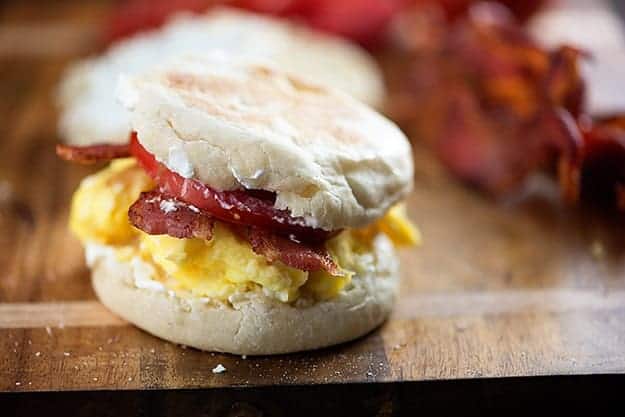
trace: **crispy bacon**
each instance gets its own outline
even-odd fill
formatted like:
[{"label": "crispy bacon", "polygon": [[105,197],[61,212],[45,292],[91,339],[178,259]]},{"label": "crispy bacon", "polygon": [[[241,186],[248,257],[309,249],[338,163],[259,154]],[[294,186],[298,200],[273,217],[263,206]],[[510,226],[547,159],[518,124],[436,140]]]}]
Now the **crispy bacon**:
[{"label": "crispy bacon", "polygon": [[110,144],[102,144],[87,146],[74,146],[62,144],[56,144],[56,152],[59,157],[65,160],[83,164],[92,164],[98,162],[111,160],[117,158],[127,157],[130,156],[130,148],[129,144],[114,145]]},{"label": "crispy bacon", "polygon": [[[129,208],[129,219],[134,226],[147,233],[156,235],[165,234],[178,238],[197,238],[211,240],[215,219],[209,214],[189,204],[166,195],[159,191],[142,192],[140,198]],[[324,270],[335,276],[343,276],[342,272],[322,244],[313,245],[300,242],[280,236],[267,230],[253,226],[244,226],[225,223],[243,239],[249,242],[254,252],[266,258],[269,263],[279,261],[290,267],[306,271],[313,271]]]},{"label": "crispy bacon", "polygon": [[334,276],[341,276],[344,274],[334,261],[331,256],[322,244],[316,245],[307,244],[286,238],[257,227],[237,227],[236,232],[250,243],[254,252],[264,257],[270,262],[280,261],[286,265],[294,268],[306,271],[313,271],[324,270]]},{"label": "crispy bacon", "polygon": [[564,201],[574,204],[583,199],[606,204],[625,211],[625,114],[594,120],[587,115],[583,104],[585,84],[579,70],[579,62],[587,56],[581,51],[567,45],[551,51],[539,46],[504,9],[490,5],[479,5],[466,16],[452,23],[440,18],[440,14],[419,10],[405,20],[397,37],[402,57],[407,58],[408,66],[400,74],[398,83],[402,93],[399,107],[391,110],[418,137],[433,148],[450,171],[464,181],[490,194],[497,196],[515,191],[531,173],[541,170],[558,175]]},{"label": "crispy bacon", "polygon": [[[553,159],[551,141],[545,141],[559,117],[558,108],[577,107],[582,95],[578,76],[573,86],[561,79],[571,77],[577,55],[569,48],[550,53],[537,46],[501,7],[481,5],[465,18],[448,25],[436,13],[422,14],[413,19],[413,26],[405,26],[401,38],[410,65],[403,74],[402,92],[409,92],[408,104],[413,110],[403,110],[406,120],[416,131],[414,136],[424,139],[437,153],[448,168],[465,181],[492,194],[500,195],[515,189],[531,171],[549,164]],[[420,42],[410,40],[416,37]]]},{"label": "crispy bacon", "polygon": [[156,191],[142,192],[140,197],[130,208],[128,213],[131,224],[146,233],[155,235],[166,234],[178,238],[197,238],[210,240],[213,234],[214,218],[192,206]]}]

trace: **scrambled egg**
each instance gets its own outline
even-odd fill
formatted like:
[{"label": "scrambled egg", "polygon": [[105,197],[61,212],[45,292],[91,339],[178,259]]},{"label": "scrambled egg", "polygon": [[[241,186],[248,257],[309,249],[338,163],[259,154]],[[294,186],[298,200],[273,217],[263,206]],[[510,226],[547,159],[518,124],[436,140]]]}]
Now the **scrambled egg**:
[{"label": "scrambled egg", "polygon": [[128,221],[128,209],[136,200],[141,192],[154,188],[154,184],[144,172],[142,168],[138,166],[133,158],[114,160],[108,168],[101,171],[84,179],[72,199],[70,217],[70,229],[82,240],[87,240],[109,245],[125,245],[137,235],[137,231]]},{"label": "scrambled egg", "polygon": [[371,249],[372,238],[379,233],[384,233],[398,246],[419,244],[420,238],[418,232],[406,217],[404,207],[400,205],[393,208],[379,221],[365,229],[344,231],[327,243],[327,248],[337,263],[346,273],[341,277],[334,277],[323,271],[307,272],[289,267],[279,262],[269,263],[261,256],[254,253],[249,244],[234,234],[223,224],[216,222],[213,238],[209,241],[198,239],[179,239],[164,235],[149,235],[135,228],[129,223],[127,213],[130,206],[138,197],[140,192],[152,189],[155,185],[132,158],[115,160],[104,170],[85,179],[73,196],[70,218],[70,229],[84,242],[91,242],[113,246],[120,260],[128,260],[138,257],[156,267],[157,275],[153,278],[167,283],[168,287],[189,291],[196,295],[225,300],[232,295],[251,290],[260,290],[269,296],[284,302],[292,302],[303,294],[322,300],[334,297],[350,282],[352,275],[375,267],[376,262]]}]

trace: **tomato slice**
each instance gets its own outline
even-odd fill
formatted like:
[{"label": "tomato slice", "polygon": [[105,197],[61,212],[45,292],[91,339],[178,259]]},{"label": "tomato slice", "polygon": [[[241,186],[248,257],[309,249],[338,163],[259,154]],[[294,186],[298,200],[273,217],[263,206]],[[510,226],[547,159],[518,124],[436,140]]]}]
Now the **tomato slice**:
[{"label": "tomato slice", "polygon": [[327,239],[336,233],[308,226],[302,217],[293,217],[288,210],[282,210],[274,207],[275,199],[275,193],[262,190],[244,190],[218,191],[194,179],[185,178],[170,170],[160,163],[139,143],[136,133],[132,133],[130,146],[131,152],[136,158],[151,178],[157,182],[162,192],[176,197],[183,201],[209,213],[216,218],[226,222],[264,228],[298,241],[319,242]]}]

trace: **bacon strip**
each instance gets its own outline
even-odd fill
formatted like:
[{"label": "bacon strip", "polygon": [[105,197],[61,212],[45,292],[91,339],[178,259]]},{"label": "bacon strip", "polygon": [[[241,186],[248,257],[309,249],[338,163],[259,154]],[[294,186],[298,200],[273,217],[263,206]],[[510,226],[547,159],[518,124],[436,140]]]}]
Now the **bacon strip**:
[{"label": "bacon strip", "polygon": [[280,261],[286,265],[294,268],[306,271],[313,271],[324,270],[334,276],[343,276],[344,274],[332,258],[323,245],[319,245],[313,246],[305,243],[297,242],[270,232],[266,230],[251,226],[251,227],[238,228],[237,232],[250,243],[254,252],[265,257],[269,262]]},{"label": "bacon strip", "polygon": [[128,213],[130,222],[139,229],[149,234],[156,235],[166,234],[178,238],[198,238],[210,240],[213,234],[214,219],[210,216],[194,207],[185,203],[164,195],[158,191],[142,192],[140,197],[130,208]]},{"label": "bacon strip", "polygon": [[91,164],[102,161],[108,161],[117,158],[127,157],[131,156],[129,144],[114,145],[110,144],[103,144],[87,146],[74,146],[62,144],[56,144],[56,153],[62,159],[83,164]]},{"label": "bacon strip", "polygon": [[[209,214],[187,203],[168,196],[157,190],[143,192],[135,203],[129,208],[129,219],[134,226],[146,233],[156,235],[165,234],[178,238],[197,238],[209,240],[213,237],[213,230],[215,219]],[[253,226],[247,226],[225,223],[238,235],[243,239],[249,242],[254,252],[262,256],[270,263],[279,261],[290,267],[305,271],[315,271],[324,270],[335,277],[344,275],[323,245],[311,245],[286,238],[264,229]]]}]

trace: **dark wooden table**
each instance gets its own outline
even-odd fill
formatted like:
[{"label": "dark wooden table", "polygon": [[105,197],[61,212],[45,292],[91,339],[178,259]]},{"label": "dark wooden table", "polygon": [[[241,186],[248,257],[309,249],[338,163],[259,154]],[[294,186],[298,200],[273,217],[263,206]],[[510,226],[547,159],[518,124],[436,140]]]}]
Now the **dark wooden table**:
[{"label": "dark wooden table", "polygon": [[[13,392],[0,397],[0,409],[16,415],[40,414],[51,410],[78,415],[313,415],[326,414],[391,416],[422,410],[473,413],[489,410],[525,411],[606,410],[624,388],[625,350],[625,219],[599,214],[590,209],[568,210],[559,203],[552,183],[535,181],[534,192],[516,200],[496,204],[453,182],[427,152],[416,146],[416,187],[409,199],[410,216],[423,228],[424,247],[404,252],[402,294],[395,313],[385,326],[359,341],[315,352],[274,357],[249,358],[205,353],[168,344],[140,331],[108,312],[96,301],[78,242],[66,230],[68,202],[80,179],[93,170],[57,161],[53,149],[56,141],[55,85],[68,62],[93,50],[111,2],[53,1],[0,2],[0,315],[0,391]],[[217,375],[210,370],[220,362],[228,372]],[[539,409],[536,401],[546,401]]]}]

